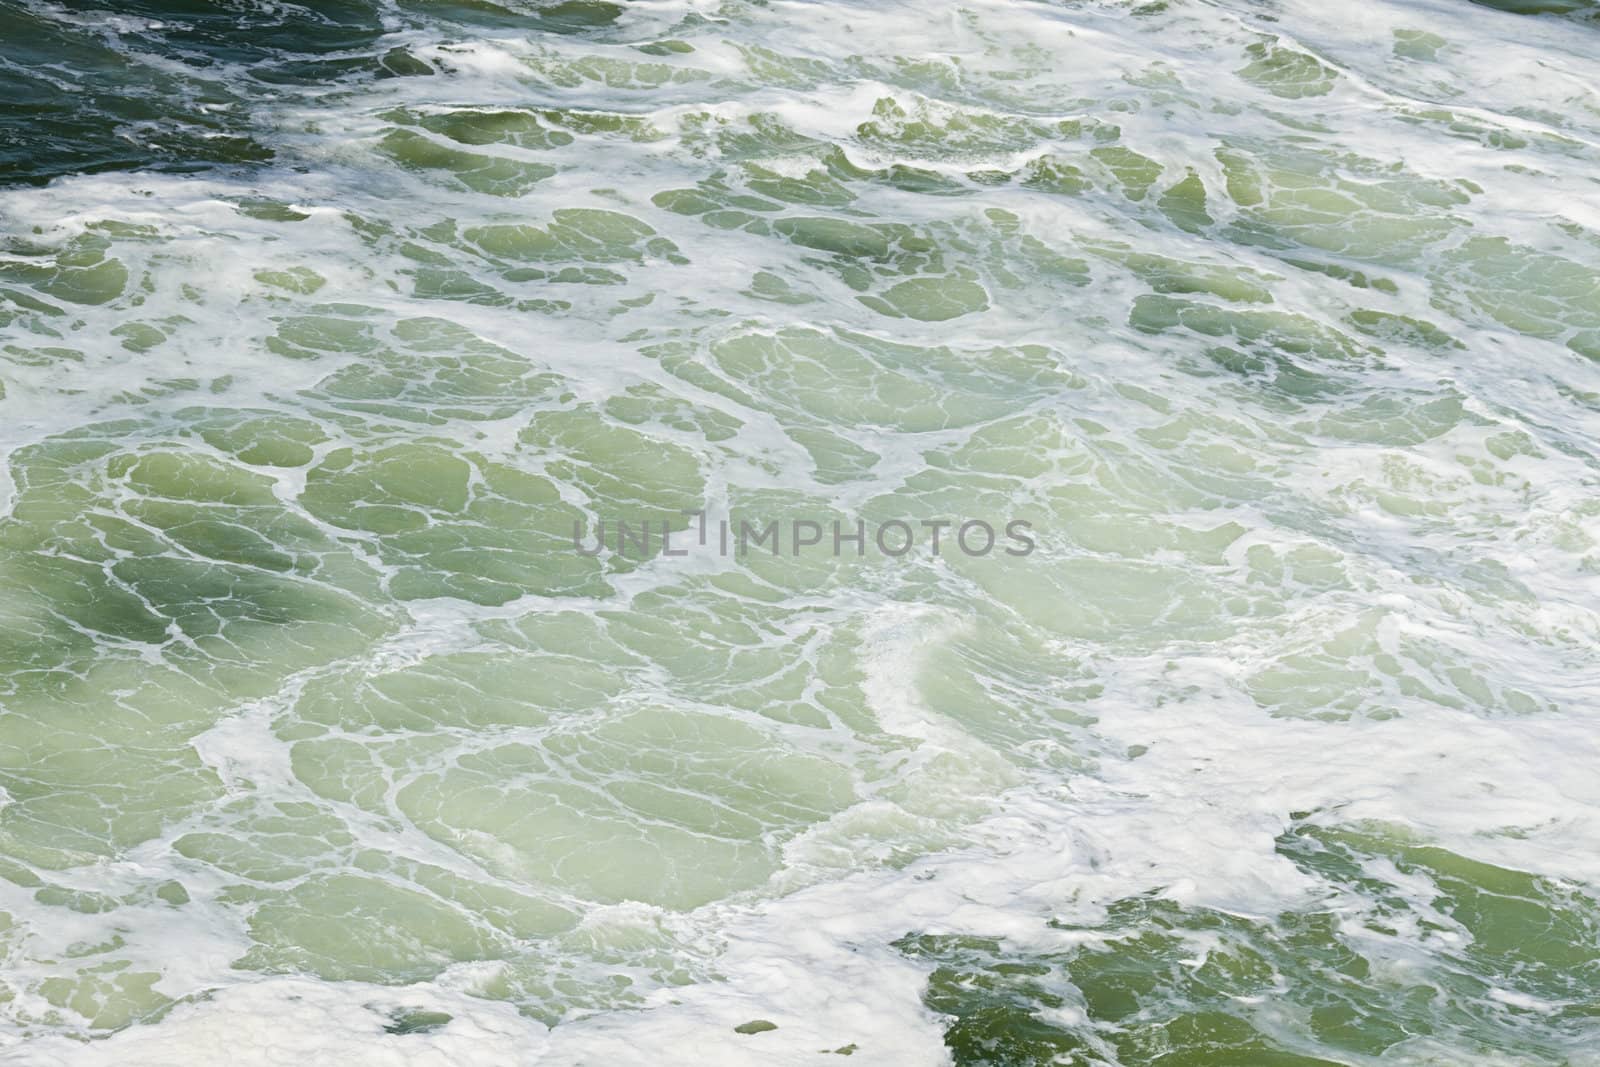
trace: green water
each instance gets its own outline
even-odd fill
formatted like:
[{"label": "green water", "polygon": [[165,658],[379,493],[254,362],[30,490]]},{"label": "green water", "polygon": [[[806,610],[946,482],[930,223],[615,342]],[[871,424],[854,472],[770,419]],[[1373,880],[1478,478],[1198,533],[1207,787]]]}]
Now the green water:
[{"label": "green water", "polygon": [[114,3],[0,2],[0,1064],[791,1063],[1253,1067],[1600,1064],[1600,811],[1593,718],[1600,707],[1600,28],[1592,4],[1387,0],[1344,11],[1300,1],[881,4],[674,0],[657,3]]}]

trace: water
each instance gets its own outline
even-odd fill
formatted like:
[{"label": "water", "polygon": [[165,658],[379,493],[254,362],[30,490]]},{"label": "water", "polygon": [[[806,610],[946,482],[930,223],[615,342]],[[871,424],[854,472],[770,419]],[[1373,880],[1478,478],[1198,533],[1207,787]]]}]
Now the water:
[{"label": "water", "polygon": [[[1273,1067],[1600,1064],[1600,655],[1600,28],[1590,4],[1464,0],[870,3],[728,2],[43,3],[0,2],[0,501],[0,1064],[809,1063]],[[941,551],[832,553],[828,533],[938,520],[1031,523],[1033,553]],[[668,523],[688,555],[577,551],[572,530],[618,521]],[[822,548],[717,552],[719,521],[824,530]]]}]

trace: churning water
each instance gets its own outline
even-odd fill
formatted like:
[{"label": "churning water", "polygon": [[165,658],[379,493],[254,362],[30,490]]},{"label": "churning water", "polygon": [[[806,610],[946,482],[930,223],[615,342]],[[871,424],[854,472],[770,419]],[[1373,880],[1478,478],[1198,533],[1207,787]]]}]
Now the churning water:
[{"label": "churning water", "polygon": [[[10,1065],[509,1064],[940,1064],[1279,1067],[1600,1064],[1600,23],[1576,0],[960,0],[125,2],[0,1],[0,859],[0,1063]],[[779,541],[720,551],[721,523],[776,529]],[[989,524],[993,550],[953,542],[959,523]],[[619,521],[655,531],[648,550],[612,536]]]}]

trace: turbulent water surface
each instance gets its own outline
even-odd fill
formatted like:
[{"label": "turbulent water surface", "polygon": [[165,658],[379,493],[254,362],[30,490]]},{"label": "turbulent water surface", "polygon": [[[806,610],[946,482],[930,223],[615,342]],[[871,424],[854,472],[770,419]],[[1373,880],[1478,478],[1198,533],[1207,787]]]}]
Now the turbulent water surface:
[{"label": "turbulent water surface", "polygon": [[[1600,1064],[1600,20],[1577,0],[960,0],[169,1],[0,3],[0,1061],[9,1065],[825,1063],[1274,1067]],[[1032,553],[933,550],[922,522],[1030,523]],[[820,547],[719,551],[720,522],[823,530]],[[593,538],[618,520],[672,526],[684,556]]]}]

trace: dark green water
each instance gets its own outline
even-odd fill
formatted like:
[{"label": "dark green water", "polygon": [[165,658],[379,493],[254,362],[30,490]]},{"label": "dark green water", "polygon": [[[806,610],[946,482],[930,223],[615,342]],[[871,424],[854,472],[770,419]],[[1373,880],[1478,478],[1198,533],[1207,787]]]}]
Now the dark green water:
[{"label": "dark green water", "polygon": [[328,95],[344,83],[437,73],[388,36],[408,29],[455,30],[464,38],[476,29],[513,28],[560,34],[605,31],[623,9],[617,4],[580,0],[516,10],[485,2],[406,2],[385,5],[369,0],[262,4],[241,0],[91,4],[5,3],[0,3],[0,182],[38,183],[66,174],[144,167],[187,172],[208,166],[257,164],[272,158],[272,149],[258,139],[256,112],[290,97]]}]

